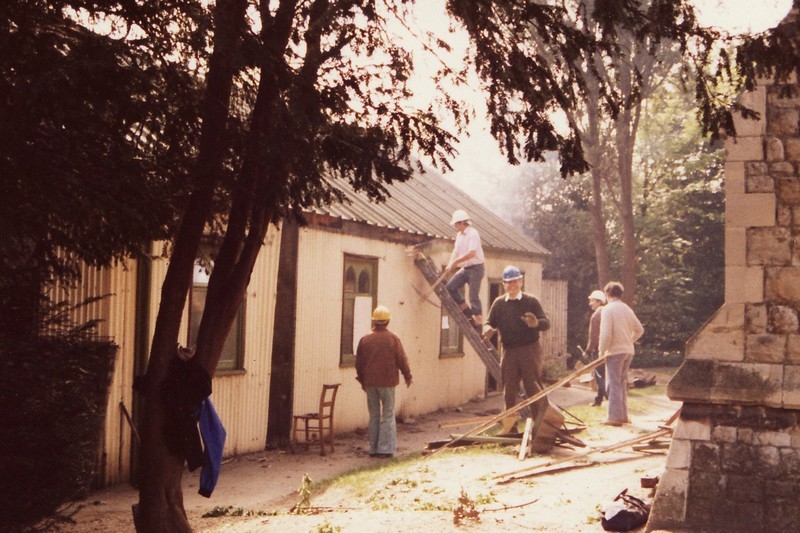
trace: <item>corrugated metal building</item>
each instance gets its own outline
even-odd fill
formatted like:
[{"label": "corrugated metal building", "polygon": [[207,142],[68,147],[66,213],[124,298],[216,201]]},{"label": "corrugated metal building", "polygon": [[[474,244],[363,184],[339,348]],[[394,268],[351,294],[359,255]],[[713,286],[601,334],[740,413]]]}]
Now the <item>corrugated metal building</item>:
[{"label": "corrugated metal building", "polygon": [[[399,387],[396,404],[399,417],[410,417],[463,403],[486,394],[493,387],[483,364],[443,313],[435,296],[424,297],[429,287],[406,250],[411,245],[426,244],[425,249],[437,264],[446,265],[456,232],[448,223],[453,210],[465,208],[481,235],[486,256],[486,279],[480,291],[485,310],[499,293],[502,268],[512,263],[525,272],[525,290],[540,297],[554,325],[545,336],[546,353],[554,357],[566,353],[566,283],[543,283],[540,272],[548,251],[431,170],[409,181],[387,187],[392,197],[384,203],[374,204],[339,180],[329,182],[343,192],[347,201],[306,213],[304,224],[285,223],[280,230],[272,227],[251,279],[241,317],[232,335],[232,359],[214,377],[212,399],[228,432],[225,456],[264,449],[269,434],[287,437],[292,415],[316,411],[322,383],[342,383],[336,405],[336,432],[344,432],[368,425],[365,395],[356,381],[352,355],[354,343],[369,329],[369,314],[375,304],[387,305],[393,313],[390,327],[402,340],[415,378],[411,388]],[[143,373],[158,307],[160,288],[167,268],[165,259],[86,273],[82,294],[112,294],[91,311],[105,320],[102,333],[115,339],[120,348],[109,402],[99,484],[112,484],[130,479],[135,459],[135,438],[123,412],[130,412],[135,422],[138,412],[132,385],[134,374]],[[191,345],[193,298],[201,301],[202,278],[187,307],[182,342]]]}]

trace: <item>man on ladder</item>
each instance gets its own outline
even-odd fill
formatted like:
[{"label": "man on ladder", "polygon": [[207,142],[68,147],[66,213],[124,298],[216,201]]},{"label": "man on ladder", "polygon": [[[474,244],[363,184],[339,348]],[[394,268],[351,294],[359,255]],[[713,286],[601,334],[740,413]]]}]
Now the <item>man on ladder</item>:
[{"label": "man on ladder", "polygon": [[[471,224],[470,218],[465,210],[456,210],[452,215],[451,223],[458,232],[456,237],[453,251],[444,272],[460,268],[447,284],[446,288],[452,297],[466,315],[471,318],[474,326],[479,329],[483,324],[482,308],[479,294],[481,282],[485,274],[484,257],[480,236],[478,232]],[[464,285],[469,285],[469,303],[466,302],[460,291]]]}]

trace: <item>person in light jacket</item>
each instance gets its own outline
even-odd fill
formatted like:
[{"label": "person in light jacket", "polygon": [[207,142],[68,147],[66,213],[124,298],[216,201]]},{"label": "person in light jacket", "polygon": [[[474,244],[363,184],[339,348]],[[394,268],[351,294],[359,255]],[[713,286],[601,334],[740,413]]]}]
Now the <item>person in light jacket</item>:
[{"label": "person in light jacket", "polygon": [[606,391],[608,399],[608,418],[604,424],[618,426],[629,422],[627,406],[627,375],[634,353],[634,344],[642,335],[644,330],[642,325],[631,308],[621,300],[624,290],[621,283],[612,280],[604,288],[608,301],[602,312],[600,327],[599,348],[599,356],[607,356],[606,363]]}]

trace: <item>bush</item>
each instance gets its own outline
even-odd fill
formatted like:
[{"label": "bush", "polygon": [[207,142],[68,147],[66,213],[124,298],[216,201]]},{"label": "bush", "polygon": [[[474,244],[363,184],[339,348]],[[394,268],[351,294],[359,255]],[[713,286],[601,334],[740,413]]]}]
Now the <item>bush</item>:
[{"label": "bush", "polygon": [[4,347],[0,367],[0,424],[6,431],[0,442],[0,466],[4,479],[0,493],[0,522],[12,530],[22,530],[55,512],[62,503],[83,497],[89,490],[96,472],[97,455],[117,348],[112,342],[80,341],[58,338],[51,338],[22,346]]}]

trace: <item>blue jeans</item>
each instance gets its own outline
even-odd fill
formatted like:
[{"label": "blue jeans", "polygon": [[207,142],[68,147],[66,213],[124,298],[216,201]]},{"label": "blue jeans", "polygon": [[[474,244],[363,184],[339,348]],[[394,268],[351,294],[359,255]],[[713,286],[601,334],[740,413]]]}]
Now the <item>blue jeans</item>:
[{"label": "blue jeans", "polygon": [[397,446],[396,423],[394,412],[395,392],[395,387],[366,387],[367,400],[369,415],[369,454],[394,454]]},{"label": "blue jeans", "polygon": [[477,315],[482,314],[482,308],[479,294],[481,283],[485,273],[485,268],[483,263],[462,268],[449,281],[446,286],[447,289],[457,304],[461,305],[465,303],[465,299],[460,295],[460,289],[465,285],[469,285],[469,301],[472,314]]}]

